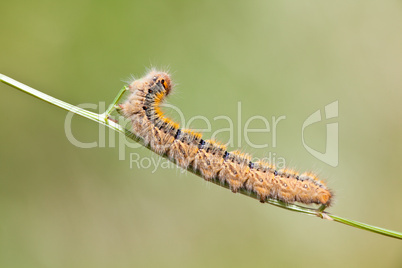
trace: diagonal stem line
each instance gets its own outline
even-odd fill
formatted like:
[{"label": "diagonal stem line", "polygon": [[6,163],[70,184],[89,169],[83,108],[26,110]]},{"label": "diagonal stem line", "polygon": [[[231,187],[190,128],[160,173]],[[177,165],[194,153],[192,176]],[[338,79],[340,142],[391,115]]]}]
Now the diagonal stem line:
[{"label": "diagonal stem line", "polygon": [[[0,73],[0,81],[6,84],[32,96],[68,111],[106,126],[114,130],[139,143],[151,151],[150,144],[146,145],[141,137],[137,136],[133,133],[112,120],[108,117],[119,100],[127,89],[126,87],[123,87],[105,113],[99,114],[89,111],[60,100],[30,87]],[[350,226],[398,239],[402,239],[402,233],[374,226],[337,216],[321,210],[301,206],[294,204],[289,204],[273,199],[268,199],[266,202],[272,205],[285,209],[313,216],[316,216],[320,218],[337,222]],[[258,199],[257,195],[241,189],[240,193]],[[222,184],[217,180],[212,180],[211,182],[229,189],[228,184]],[[200,173],[191,167],[186,170],[201,177]],[[173,162],[175,162],[164,155],[161,156]]]}]

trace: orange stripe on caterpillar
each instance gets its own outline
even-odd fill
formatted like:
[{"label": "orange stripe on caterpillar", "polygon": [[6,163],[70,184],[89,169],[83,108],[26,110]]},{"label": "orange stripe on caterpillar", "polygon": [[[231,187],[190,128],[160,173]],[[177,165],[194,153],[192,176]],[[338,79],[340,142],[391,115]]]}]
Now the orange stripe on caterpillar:
[{"label": "orange stripe on caterpillar", "polygon": [[200,172],[203,178],[207,180],[218,179],[222,183],[227,184],[232,191],[236,192],[242,189],[255,193],[263,203],[269,198],[283,201],[287,203],[300,202],[306,204],[322,204],[329,207],[333,194],[324,183],[311,173],[304,173],[300,175],[295,171],[288,169],[278,170],[272,165],[262,162],[251,162],[251,156],[238,151],[228,152],[226,147],[213,140],[203,140],[201,134],[189,129],[180,129],[180,125],[165,116],[160,108],[161,104],[170,93],[172,89],[172,82],[168,73],[151,70],[146,76],[131,83],[128,88],[132,93],[124,103],[120,105],[122,114],[131,120],[134,134],[144,139],[145,144],[150,144],[151,149],[159,154],[165,154],[179,166],[185,168],[191,167]]}]

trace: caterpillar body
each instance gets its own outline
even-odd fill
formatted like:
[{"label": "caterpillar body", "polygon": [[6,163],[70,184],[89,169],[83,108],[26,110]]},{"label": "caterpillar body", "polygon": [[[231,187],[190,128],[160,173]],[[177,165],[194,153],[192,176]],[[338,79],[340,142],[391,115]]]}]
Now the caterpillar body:
[{"label": "caterpillar body", "polygon": [[152,150],[161,155],[165,154],[178,165],[183,168],[191,167],[199,172],[206,181],[218,180],[222,183],[227,183],[232,191],[236,192],[242,189],[255,193],[262,203],[269,198],[278,200],[288,203],[300,202],[306,204],[318,204],[328,207],[331,203],[333,195],[330,189],[312,173],[306,173],[300,174],[292,170],[287,169],[277,170],[273,165],[260,161],[252,163],[250,155],[236,151],[228,152],[225,146],[214,140],[203,140],[201,134],[188,129],[181,129],[179,125],[166,117],[160,109],[160,105],[172,90],[172,82],[168,73],[152,70],[146,76],[131,83],[129,87],[131,94],[125,102],[119,105],[121,115],[131,120],[133,132],[142,138],[146,144],[149,144]]}]

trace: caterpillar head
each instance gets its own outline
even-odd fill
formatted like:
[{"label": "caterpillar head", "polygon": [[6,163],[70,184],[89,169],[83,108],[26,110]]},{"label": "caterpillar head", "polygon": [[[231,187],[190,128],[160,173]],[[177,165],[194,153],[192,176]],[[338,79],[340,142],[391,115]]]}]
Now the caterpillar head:
[{"label": "caterpillar head", "polygon": [[169,95],[173,87],[171,79],[168,73],[166,72],[158,71],[154,69],[151,69],[145,77],[138,79],[134,79],[129,85],[129,90],[132,92],[136,92],[137,90],[141,92],[146,92],[152,87],[155,85],[159,84],[160,86],[158,91],[164,95],[165,96]]},{"label": "caterpillar head", "polygon": [[169,74],[165,73],[167,72],[162,72],[154,71],[154,70],[150,72],[149,76],[153,78],[152,79],[153,83],[157,84],[160,83],[163,87],[165,91],[165,94],[168,95],[170,94],[172,87],[172,83]]}]

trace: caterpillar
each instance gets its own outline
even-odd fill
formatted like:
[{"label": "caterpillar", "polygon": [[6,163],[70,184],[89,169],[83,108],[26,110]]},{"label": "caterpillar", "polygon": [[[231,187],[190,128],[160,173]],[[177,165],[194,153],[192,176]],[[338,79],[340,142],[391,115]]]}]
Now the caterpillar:
[{"label": "caterpillar", "polygon": [[149,145],[154,152],[161,155],[166,155],[178,165],[185,169],[190,167],[199,172],[206,181],[218,180],[222,183],[229,185],[230,190],[235,193],[240,190],[244,190],[255,193],[261,202],[265,202],[268,198],[282,201],[286,203],[293,203],[298,202],[306,204],[316,204],[328,207],[331,203],[333,195],[331,190],[313,173],[304,173],[300,174],[290,169],[277,170],[274,165],[261,161],[251,162],[251,155],[237,151],[228,152],[226,146],[214,140],[204,140],[201,134],[189,129],[182,129],[179,125],[163,114],[160,105],[171,92],[173,87],[172,81],[168,73],[152,69],[142,78],[133,81],[128,87],[131,93],[126,101],[119,105],[120,113],[132,122],[132,131],[144,140],[145,144]]}]

